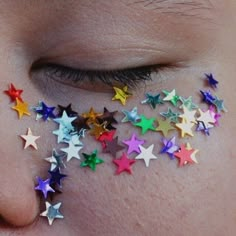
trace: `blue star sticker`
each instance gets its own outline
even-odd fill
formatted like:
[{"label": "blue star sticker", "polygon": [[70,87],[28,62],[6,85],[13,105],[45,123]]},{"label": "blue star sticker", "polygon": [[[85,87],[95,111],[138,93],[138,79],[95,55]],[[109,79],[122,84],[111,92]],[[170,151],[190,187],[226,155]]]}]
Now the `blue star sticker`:
[{"label": "blue star sticker", "polygon": [[210,91],[204,91],[200,90],[201,94],[202,94],[203,102],[207,102],[205,103],[212,105],[215,99],[215,98],[211,93]]},{"label": "blue star sticker", "polygon": [[43,193],[45,200],[47,197],[48,192],[55,192],[53,188],[50,185],[50,179],[46,179],[44,182],[40,177],[37,177],[38,184],[39,185],[35,187],[35,190],[39,190]]},{"label": "blue star sticker", "polygon": [[49,107],[43,102],[41,102],[39,107],[37,107],[35,108],[35,112],[41,115],[43,120],[45,121],[51,118],[55,118],[56,117],[53,112],[55,108],[56,107]]},{"label": "blue star sticker", "polygon": [[50,183],[51,185],[55,183],[56,184],[60,187],[62,187],[61,184],[61,180],[66,177],[68,176],[60,173],[60,169],[58,168],[57,168],[52,171],[49,170],[48,172],[49,172],[51,176],[50,181]]},{"label": "blue star sticker", "polygon": [[220,83],[216,80],[215,80],[212,74],[212,73],[208,74],[205,74],[207,80],[209,85],[214,88],[217,88],[217,84]]}]

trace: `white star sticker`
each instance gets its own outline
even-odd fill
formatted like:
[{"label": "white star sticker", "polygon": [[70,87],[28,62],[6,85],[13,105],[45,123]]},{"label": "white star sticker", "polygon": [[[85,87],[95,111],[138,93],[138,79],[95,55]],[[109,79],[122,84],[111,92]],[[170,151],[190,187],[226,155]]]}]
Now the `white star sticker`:
[{"label": "white star sticker", "polygon": [[39,138],[41,137],[39,136],[34,136],[32,133],[31,129],[29,128],[28,127],[27,134],[28,135],[21,135],[19,136],[25,140],[25,144],[24,149],[28,148],[26,147],[32,146],[33,148],[37,150],[37,148],[38,150],[37,145],[35,141]]},{"label": "white star sticker", "polygon": [[66,148],[61,148],[61,151],[65,152],[66,154],[67,152],[67,162],[71,160],[73,157],[79,160],[80,160],[80,157],[78,153],[83,147],[84,146],[73,145],[75,144],[71,141],[69,141],[68,144],[69,146]]}]

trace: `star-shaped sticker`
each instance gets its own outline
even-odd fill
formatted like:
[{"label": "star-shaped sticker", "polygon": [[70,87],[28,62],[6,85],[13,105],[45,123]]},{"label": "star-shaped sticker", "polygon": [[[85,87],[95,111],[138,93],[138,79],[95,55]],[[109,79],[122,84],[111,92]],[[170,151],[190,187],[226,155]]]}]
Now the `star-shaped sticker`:
[{"label": "star-shaped sticker", "polygon": [[128,88],[129,87],[125,86],[122,88],[113,87],[114,91],[115,89],[115,94],[113,98],[112,97],[112,101],[115,100],[119,100],[123,106],[124,104],[125,106],[127,98],[131,96],[132,94],[128,92]]},{"label": "star-shaped sticker", "polygon": [[221,114],[216,112],[215,111],[214,107],[212,106],[210,106],[209,110],[212,118],[213,117],[215,120],[214,126],[215,124],[215,126],[219,126],[219,119],[221,118]]},{"label": "star-shaped sticker", "polygon": [[198,109],[198,110],[200,114],[200,115],[197,119],[197,121],[203,122],[206,128],[211,128],[215,125],[212,125],[216,122],[215,121],[214,117],[212,117],[211,112],[212,111],[208,110],[204,112],[200,109]]},{"label": "star-shaped sticker", "polygon": [[66,177],[68,176],[66,175],[65,175],[61,173],[60,174],[60,169],[58,168],[54,169],[56,170],[50,171],[50,170],[48,171],[50,174],[51,175],[50,180],[50,185],[55,184],[57,184],[60,188],[62,187],[61,184],[61,180]]},{"label": "star-shaped sticker", "polygon": [[138,107],[134,107],[131,111],[126,110],[122,110],[122,112],[123,112],[125,116],[122,120],[121,122],[128,122],[135,123],[141,119],[142,118],[138,115],[137,108]]},{"label": "star-shaped sticker", "polygon": [[11,102],[17,101],[15,100],[17,99],[21,102],[23,103],[23,101],[21,97],[21,95],[23,91],[24,90],[19,90],[15,88],[15,86],[11,83],[8,90],[5,90],[4,93],[8,95],[11,99]]},{"label": "star-shaped sticker", "polygon": [[178,151],[179,149],[179,148],[175,143],[175,137],[172,138],[168,140],[164,138],[163,140],[162,138],[163,146],[160,152],[161,153],[167,153],[171,159],[174,159],[174,153]]},{"label": "star-shaped sticker", "polygon": [[110,112],[106,107],[104,107],[104,111],[102,115],[98,117],[99,124],[100,123],[107,122],[107,126],[105,127],[109,130],[111,130],[116,129],[111,125],[116,124],[118,123],[116,119],[115,120],[114,116],[117,112],[118,111],[114,111]]},{"label": "star-shaped sticker", "polygon": [[198,162],[196,158],[196,154],[200,151],[197,149],[193,149],[190,144],[191,143],[187,143],[186,145],[186,149],[189,150],[193,150],[193,152],[190,156],[193,161],[198,164]]},{"label": "star-shaped sticker", "polygon": [[49,218],[48,219],[49,226],[50,224],[51,226],[55,218],[59,219],[63,219],[64,217],[59,211],[59,209],[61,205],[61,203],[60,202],[54,205],[52,205],[48,202],[46,200],[46,210],[39,215],[42,216]]},{"label": "star-shaped sticker", "polygon": [[90,132],[90,135],[95,136],[96,139],[98,139],[103,133],[108,131],[108,129],[106,127],[107,123],[105,122],[101,124],[94,123],[96,124],[93,124],[93,126]]},{"label": "star-shaped sticker", "polygon": [[117,131],[115,130],[110,130],[112,131],[107,131],[103,133],[99,136],[98,141],[100,141],[102,145],[103,150],[106,146],[106,141],[112,141],[115,133]]},{"label": "star-shaped sticker", "polygon": [[227,112],[227,110],[224,105],[224,101],[223,100],[218,98],[219,97],[215,97],[215,100],[211,103],[214,104],[217,110],[217,112],[222,112],[220,111]]},{"label": "star-shaped sticker", "polygon": [[68,144],[69,146],[66,148],[61,148],[61,152],[62,150],[65,154],[66,153],[67,158],[67,162],[69,162],[73,157],[79,160],[80,160],[79,152],[83,147],[84,146],[73,145],[75,144],[71,141],[69,141]]},{"label": "star-shaped sticker", "polygon": [[133,173],[131,171],[131,165],[135,163],[135,160],[131,159],[128,159],[127,155],[124,152],[121,157],[118,159],[113,160],[113,161],[118,167],[116,173],[116,174],[120,174],[120,173],[125,171],[129,173],[129,174]]},{"label": "star-shaped sticker", "polygon": [[214,77],[212,73],[208,74],[205,73],[206,78],[209,85],[210,86],[214,88],[217,88],[217,84],[220,83],[218,81],[214,79]]},{"label": "star-shaped sticker", "polygon": [[78,115],[74,121],[72,121],[72,125],[77,132],[79,132],[82,130],[80,129],[89,130],[90,128],[90,126],[88,124],[88,118],[85,118],[79,115]]},{"label": "star-shaped sticker", "polygon": [[51,107],[47,106],[44,102],[42,102],[40,103],[41,107],[35,108],[35,111],[38,115],[39,113],[44,121],[51,119],[49,118],[54,118],[56,117],[53,112],[54,112],[55,107]]},{"label": "star-shaped sticker", "polygon": [[177,112],[173,112],[171,108],[169,107],[168,106],[168,111],[166,112],[161,112],[160,114],[167,119],[169,119],[171,122],[176,123],[178,122],[178,118],[180,114]]},{"label": "star-shaped sticker", "polygon": [[136,135],[137,134],[132,134],[131,138],[129,140],[125,140],[122,142],[128,146],[128,150],[127,153],[129,154],[133,152],[138,153],[142,152],[141,151],[139,146],[145,143],[145,140],[138,139]]},{"label": "star-shaped sticker", "polygon": [[67,106],[58,105],[59,113],[58,111],[57,117],[61,117],[62,116],[64,111],[66,111],[67,115],[70,117],[74,117],[78,115],[78,113],[72,110],[72,104],[70,104]]},{"label": "star-shaped sticker", "polygon": [[45,200],[47,197],[48,192],[55,192],[53,188],[50,185],[50,179],[43,180],[39,177],[37,177],[38,184],[39,185],[35,187],[35,190],[38,190],[42,192],[44,196]]},{"label": "star-shaped sticker", "polygon": [[180,147],[179,151],[178,151],[174,153],[175,157],[179,159],[179,165],[180,167],[187,164],[188,163],[194,163],[194,162],[191,157],[192,153],[193,155],[194,150],[192,149],[190,150],[186,149],[186,147],[182,144]]},{"label": "star-shaped sticker", "polygon": [[174,89],[171,91],[163,90],[162,92],[167,96],[162,100],[165,101],[169,101],[175,106],[177,106],[177,102],[181,99],[180,98],[176,93],[176,90]]},{"label": "star-shaped sticker", "polygon": [[69,117],[66,112],[65,110],[62,115],[63,116],[59,118],[55,118],[54,121],[60,125],[61,125],[65,128],[72,131],[74,130],[74,128],[72,124],[72,122],[77,118],[75,117]]},{"label": "star-shaped sticker", "polygon": [[192,96],[191,96],[186,99],[182,97],[180,97],[180,102],[181,100],[182,104],[180,107],[181,108],[185,107],[189,110],[192,111],[190,110],[197,109],[198,107],[198,106],[192,102]]},{"label": "star-shaped sticker", "polygon": [[87,124],[93,124],[98,123],[98,122],[97,118],[101,116],[102,114],[103,113],[98,113],[95,111],[94,111],[93,107],[91,107],[88,113],[84,113],[83,112],[82,117],[89,119],[87,120]]},{"label": "star-shaped sticker", "polygon": [[148,130],[152,130],[155,131],[156,129],[153,125],[153,124],[155,120],[155,118],[151,118],[149,119],[147,118],[143,115],[140,116],[141,118],[140,122],[138,122],[134,123],[134,125],[141,128],[142,130],[142,135],[146,133]]},{"label": "star-shaped sticker", "polygon": [[157,159],[157,157],[151,152],[153,152],[154,144],[150,145],[147,149],[142,146],[140,146],[141,153],[138,155],[137,155],[135,159],[140,160],[138,159],[143,159],[145,163],[146,167],[149,167],[149,163],[151,159]]},{"label": "star-shaped sticker", "polygon": [[211,93],[210,91],[204,91],[200,90],[200,92],[202,96],[202,101],[206,103],[211,105],[215,99],[215,98]]},{"label": "star-shaped sticker", "polygon": [[118,144],[118,136],[116,137],[110,141],[105,141],[106,145],[104,149],[102,150],[106,153],[110,153],[112,156],[113,157],[115,158],[116,157],[116,153],[119,152],[119,151],[124,149],[124,147]]},{"label": "star-shaped sticker", "polygon": [[169,131],[174,130],[176,130],[174,129],[176,128],[171,125],[169,120],[167,120],[157,119],[158,124],[159,124],[157,128],[156,127],[156,131],[158,131],[162,132],[162,133],[165,137],[167,136]]},{"label": "star-shaped sticker", "polygon": [[69,129],[61,124],[60,123],[59,128],[58,130],[54,130],[53,133],[53,134],[58,136],[57,139],[57,143],[66,142],[70,141],[72,136],[74,133],[73,126],[71,130],[69,126]]},{"label": "star-shaped sticker", "polygon": [[155,95],[149,94],[151,93],[146,93],[145,95],[146,99],[141,102],[141,104],[148,104],[152,107],[151,108],[155,109],[157,105],[163,104],[163,102],[161,98],[161,95],[159,94]]},{"label": "star-shaped sticker", "polygon": [[25,140],[24,150],[25,149],[30,146],[31,146],[35,149],[37,150],[37,148],[38,150],[37,145],[35,141],[39,138],[41,137],[39,136],[34,136],[32,133],[31,129],[29,128],[28,127],[27,134],[28,135],[21,135],[19,136]]},{"label": "star-shaped sticker", "polygon": [[98,158],[97,154],[97,150],[95,150],[90,154],[82,153],[85,159],[83,162],[82,161],[80,166],[83,167],[90,167],[94,172],[96,169],[96,165],[99,164],[104,163],[104,160],[103,160],[99,158]]},{"label": "star-shaped sticker", "polygon": [[65,163],[64,165],[63,158],[66,156],[63,154],[58,154],[56,150],[57,149],[53,149],[52,154],[52,156],[44,159],[52,164],[51,165],[50,170],[54,170],[56,168],[65,168]]},{"label": "star-shaped sticker", "polygon": [[190,122],[187,122],[184,120],[183,119],[181,123],[178,123],[177,122],[176,127],[180,129],[181,133],[181,136],[182,138],[186,136],[184,135],[188,135],[192,137],[194,136],[192,130],[193,125],[194,127],[194,123]]},{"label": "star-shaped sticker", "polygon": [[27,115],[30,116],[30,113],[28,107],[28,103],[24,102],[21,102],[17,97],[16,100],[16,105],[11,108],[15,110],[18,112],[19,119],[21,119],[23,115]]},{"label": "star-shaped sticker", "polygon": [[188,123],[196,123],[196,117],[195,119],[196,110],[188,110],[188,108],[184,106],[183,107],[183,114],[179,115],[180,119],[181,118]]}]

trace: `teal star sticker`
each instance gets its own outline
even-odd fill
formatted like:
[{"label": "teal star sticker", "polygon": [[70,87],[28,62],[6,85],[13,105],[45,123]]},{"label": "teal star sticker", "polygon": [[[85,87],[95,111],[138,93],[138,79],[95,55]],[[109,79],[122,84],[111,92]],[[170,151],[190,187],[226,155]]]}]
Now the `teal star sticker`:
[{"label": "teal star sticker", "polygon": [[85,159],[83,162],[82,161],[80,166],[83,167],[90,167],[94,172],[96,169],[96,165],[99,164],[104,163],[104,160],[98,158],[97,154],[97,150],[96,149],[90,154],[82,153]]},{"label": "teal star sticker", "polygon": [[215,101],[214,99],[213,104],[214,104],[216,108],[218,113],[222,111],[227,112],[227,110],[224,105],[224,101],[220,99],[217,97],[215,97]]},{"label": "teal star sticker", "polygon": [[160,114],[167,119],[168,119],[172,122],[174,123],[178,123],[179,122],[178,118],[180,114],[181,113],[179,113],[172,111],[173,110],[169,107],[168,106],[168,111],[166,112],[161,112]]},{"label": "teal star sticker", "polygon": [[173,90],[169,92],[170,91],[165,90],[161,91],[167,96],[163,99],[163,101],[167,101],[171,102],[174,106],[177,106],[177,102],[181,99],[180,98],[176,93],[176,91],[174,88]]},{"label": "teal star sticker", "polygon": [[180,97],[180,102],[181,100],[182,104],[180,107],[182,109],[184,107],[185,107],[189,110],[192,111],[190,110],[197,109],[198,107],[198,106],[192,102],[192,96],[191,96],[186,99],[182,97]]},{"label": "teal star sticker", "polygon": [[125,116],[122,120],[121,122],[129,122],[134,123],[138,121],[139,119],[140,121],[140,116],[138,114],[137,107],[135,107],[130,111],[126,110],[122,110],[122,112],[123,112]]},{"label": "teal star sticker", "polygon": [[141,127],[142,131],[142,135],[146,133],[148,130],[152,130],[155,131],[156,129],[153,125],[153,124],[155,120],[155,118],[151,118],[149,119],[147,118],[143,115],[140,116],[141,118],[140,122],[134,123],[135,126],[140,127]]},{"label": "teal star sticker", "polygon": [[141,102],[141,104],[148,104],[152,107],[151,108],[155,109],[157,105],[160,105],[164,103],[161,98],[160,95],[161,94],[153,95],[149,94],[151,93],[146,93],[145,95],[146,99]]}]

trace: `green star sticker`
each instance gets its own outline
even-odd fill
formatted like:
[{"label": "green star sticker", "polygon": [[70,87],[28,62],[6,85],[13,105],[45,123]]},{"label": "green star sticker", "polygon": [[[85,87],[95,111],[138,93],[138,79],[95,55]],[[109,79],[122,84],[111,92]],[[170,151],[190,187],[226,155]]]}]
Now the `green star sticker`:
[{"label": "green star sticker", "polygon": [[83,167],[87,167],[87,166],[91,168],[94,172],[96,169],[96,165],[99,164],[103,163],[105,161],[103,160],[98,158],[97,154],[97,150],[96,149],[90,154],[82,153],[85,159],[83,162],[82,161],[80,166]]},{"label": "green star sticker", "polygon": [[178,123],[178,118],[180,114],[176,112],[173,112],[171,108],[169,107],[168,106],[168,111],[166,112],[161,112],[160,114],[167,119],[169,119],[171,122]]},{"label": "green star sticker", "polygon": [[162,100],[165,101],[169,101],[175,106],[177,106],[177,102],[181,99],[180,98],[176,93],[176,91],[174,88],[173,90],[169,92],[170,91],[165,90],[161,91],[167,96]]},{"label": "green star sticker", "polygon": [[192,102],[192,96],[191,96],[186,99],[182,97],[180,97],[180,102],[181,100],[182,104],[180,107],[182,109],[184,107],[185,107],[189,110],[192,111],[190,110],[197,109],[198,107],[198,106]]},{"label": "green star sticker", "polygon": [[169,120],[165,120],[157,119],[159,125],[156,129],[156,131],[158,131],[162,132],[162,133],[165,137],[167,136],[169,131],[172,130],[176,130],[174,129],[176,128],[171,125]]},{"label": "green star sticker", "polygon": [[223,102],[225,102],[217,97],[215,97],[215,100],[213,102],[214,105],[216,106],[217,112],[221,112],[222,111],[227,112],[227,109],[225,107]]},{"label": "green star sticker", "polygon": [[157,105],[163,104],[163,102],[160,96],[160,94],[154,95],[149,94],[151,93],[146,93],[145,95],[146,99],[141,102],[141,104],[148,104],[152,107],[151,108],[155,109],[156,108],[156,104]]},{"label": "green star sticker", "polygon": [[141,120],[141,121],[133,124],[136,126],[141,127],[142,131],[142,135],[146,133],[148,130],[152,130],[154,131],[156,130],[154,126],[153,125],[153,124],[155,120],[155,118],[151,118],[149,119],[144,116],[144,115],[142,115],[140,116]]}]

